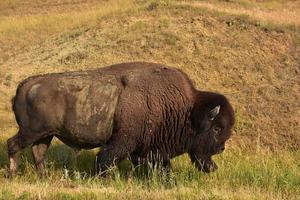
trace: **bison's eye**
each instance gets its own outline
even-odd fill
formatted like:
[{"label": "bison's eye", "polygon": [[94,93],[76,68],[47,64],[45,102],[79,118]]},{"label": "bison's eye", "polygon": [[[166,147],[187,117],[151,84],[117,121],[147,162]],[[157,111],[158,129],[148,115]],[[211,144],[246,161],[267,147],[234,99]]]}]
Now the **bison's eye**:
[{"label": "bison's eye", "polygon": [[214,133],[218,134],[221,130],[221,128],[217,126],[213,126],[212,129]]}]

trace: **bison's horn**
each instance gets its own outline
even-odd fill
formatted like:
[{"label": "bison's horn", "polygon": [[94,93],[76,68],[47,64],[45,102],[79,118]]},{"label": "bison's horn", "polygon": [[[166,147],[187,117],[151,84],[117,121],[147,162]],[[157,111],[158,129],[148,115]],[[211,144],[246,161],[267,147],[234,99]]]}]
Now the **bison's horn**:
[{"label": "bison's horn", "polygon": [[210,120],[214,120],[215,118],[219,113],[220,109],[220,105],[217,106],[209,112],[209,118]]}]

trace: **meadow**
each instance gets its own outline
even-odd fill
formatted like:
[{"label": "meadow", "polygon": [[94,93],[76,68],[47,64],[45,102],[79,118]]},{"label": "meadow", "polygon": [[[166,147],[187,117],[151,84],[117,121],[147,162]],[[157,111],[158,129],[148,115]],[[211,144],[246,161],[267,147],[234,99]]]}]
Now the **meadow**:
[{"label": "meadow", "polygon": [[[191,1],[175,0],[0,0],[0,199],[189,199],[298,199],[300,195],[300,31],[300,1],[270,0],[266,1],[242,0],[197,0]],[[77,156],[74,151],[57,140],[53,142],[47,154],[47,175],[42,179],[36,175],[29,147],[22,153],[19,174],[14,179],[7,178],[8,159],[7,157],[6,140],[17,132],[17,126],[11,108],[11,101],[18,83],[28,76],[47,73],[90,69],[128,61],[147,61],[161,63],[179,68],[187,73],[198,89],[218,92],[228,96],[236,112],[236,122],[232,137],[228,142],[224,153],[214,157],[219,167],[217,172],[209,174],[200,173],[192,166],[186,154],[172,160],[172,171],[168,173],[155,169],[143,170],[132,167],[130,161],[126,160],[112,170],[107,178],[93,177],[94,157],[99,149],[82,150]]]}]

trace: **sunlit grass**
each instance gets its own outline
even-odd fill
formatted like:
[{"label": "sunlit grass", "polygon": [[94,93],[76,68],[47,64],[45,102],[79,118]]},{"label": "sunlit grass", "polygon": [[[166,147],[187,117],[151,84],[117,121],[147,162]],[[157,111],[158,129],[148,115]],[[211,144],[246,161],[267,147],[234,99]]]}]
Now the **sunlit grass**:
[{"label": "sunlit grass", "polygon": [[[297,161],[300,155],[300,151],[294,153],[283,151],[276,153],[268,151],[260,151],[254,152],[235,149],[226,152],[215,159],[219,167],[217,172],[209,174],[205,174],[197,171],[192,165],[187,155],[185,155],[172,160],[172,171],[168,173],[162,170],[152,169],[148,169],[148,171],[142,171],[138,168],[133,168],[129,161],[124,161],[119,168],[114,168],[106,178],[93,176],[93,174],[85,169],[93,169],[93,162],[96,151],[85,151],[76,156],[72,150],[60,144],[55,143],[51,148],[47,156],[47,177],[40,179],[37,175],[33,166],[29,151],[22,155],[21,163],[21,167],[19,175],[12,180],[5,178],[6,171],[2,170],[0,173],[1,184],[0,197],[5,195],[18,196],[25,194],[35,198],[39,196],[48,199],[54,197],[58,199],[64,199],[59,195],[63,194],[71,198],[78,198],[87,193],[101,199],[103,194],[116,198],[120,195],[136,199],[138,199],[143,196],[145,199],[158,198],[164,198],[171,199],[179,195],[191,199],[197,199],[198,194],[204,199],[213,197],[223,199],[231,198],[244,199],[251,199],[255,198],[264,199],[279,199],[283,198],[296,199],[299,194],[300,178],[300,167]],[[0,163],[2,167],[8,164],[6,159]]]},{"label": "sunlit grass", "polygon": [[87,10],[76,12],[67,12],[59,14],[43,15],[36,14],[36,15],[21,16],[3,17],[0,22],[0,34],[22,34],[27,31],[30,31],[31,33],[38,32],[42,31],[42,33],[61,31],[86,24],[92,25],[96,23],[98,19],[108,14],[112,15],[115,13],[119,13],[123,12],[128,9],[133,8],[133,1],[129,0],[123,1],[117,0],[109,3],[103,2],[104,5],[98,6],[87,11]]},{"label": "sunlit grass", "polygon": [[[300,17],[298,13],[300,12],[300,4],[293,4],[285,3],[278,1],[267,1],[259,4],[259,3],[255,4],[254,2],[248,1],[214,1],[210,2],[204,1],[187,1],[181,4],[184,5],[188,5],[196,7],[201,7],[220,12],[224,12],[230,14],[241,15],[245,15],[257,20],[261,21],[262,24],[273,23],[280,25],[289,25],[300,26]],[[241,7],[243,4],[244,8]]]},{"label": "sunlit grass", "polygon": [[[2,41],[2,47],[0,47],[0,54],[2,49],[4,55],[1,55],[6,59],[9,57],[7,50],[12,50],[17,51],[21,48],[23,48],[28,45],[32,45],[40,43],[53,36],[53,35],[62,34],[71,29],[82,27],[90,27],[96,25],[101,18],[108,15],[112,16],[126,14],[126,12],[133,12],[137,7],[133,0],[128,0],[124,1],[120,0],[114,1],[101,1],[101,3],[95,5],[88,10],[85,9],[81,11],[72,11],[68,10],[64,12],[45,14],[39,14],[14,16],[0,16],[0,41]],[[0,62],[1,64],[1,57]]]},{"label": "sunlit grass", "polygon": [[20,156],[20,167],[18,176],[13,179],[6,178],[7,174],[8,160],[6,150],[6,139],[11,134],[6,134],[0,140],[0,199],[15,198],[21,197],[25,199],[85,199],[104,199],[108,198],[117,199],[124,199],[119,196],[134,199],[171,199],[175,198],[204,199],[214,198],[219,199],[280,199],[284,198],[295,199],[300,195],[300,167],[299,163],[300,151],[293,152],[285,150],[269,151],[262,147],[253,150],[249,150],[231,147],[222,154],[214,157],[219,168],[215,173],[205,174],[196,170],[191,163],[187,155],[180,156],[172,160],[172,170],[168,174],[165,170],[134,168],[129,160],[123,161],[118,168],[112,168],[107,178],[94,176],[94,160],[98,149],[81,151],[78,155],[70,148],[55,140],[47,152],[46,167],[46,176],[42,178],[38,177],[33,162],[30,148],[26,148]]}]

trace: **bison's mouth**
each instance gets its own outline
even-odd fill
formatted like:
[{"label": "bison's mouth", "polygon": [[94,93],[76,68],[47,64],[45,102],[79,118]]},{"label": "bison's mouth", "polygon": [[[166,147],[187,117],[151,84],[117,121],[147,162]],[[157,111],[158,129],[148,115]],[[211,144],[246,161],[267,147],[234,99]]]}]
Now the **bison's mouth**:
[{"label": "bison's mouth", "polygon": [[210,158],[208,158],[206,159],[200,160],[200,170],[206,173],[208,173],[216,171],[218,168],[217,164]]}]

